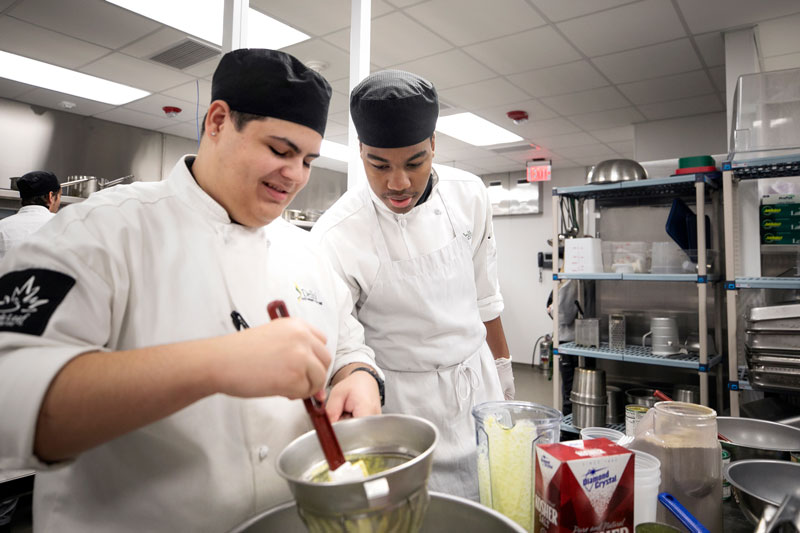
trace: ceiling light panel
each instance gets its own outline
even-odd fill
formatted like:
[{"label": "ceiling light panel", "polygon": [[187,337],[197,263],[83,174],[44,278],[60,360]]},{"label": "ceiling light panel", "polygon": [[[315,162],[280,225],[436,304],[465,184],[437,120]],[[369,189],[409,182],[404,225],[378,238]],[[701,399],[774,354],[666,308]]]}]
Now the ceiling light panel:
[{"label": "ceiling light panel", "polygon": [[0,76],[12,80],[100,102],[116,105],[122,105],[150,94],[146,91],[93,76],[13,54],[0,51]]},{"label": "ceiling light panel", "polygon": [[450,136],[476,146],[486,146],[521,141],[521,137],[491,122],[471,113],[461,113],[438,118],[436,130]]}]

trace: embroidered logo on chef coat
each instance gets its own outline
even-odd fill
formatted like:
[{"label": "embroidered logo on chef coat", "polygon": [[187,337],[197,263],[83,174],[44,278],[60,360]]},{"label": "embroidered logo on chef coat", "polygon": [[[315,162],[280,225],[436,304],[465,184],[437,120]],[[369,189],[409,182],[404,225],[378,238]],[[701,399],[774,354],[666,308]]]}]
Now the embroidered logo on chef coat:
[{"label": "embroidered logo on chef coat", "polygon": [[53,313],[62,302],[75,283],[75,279],[68,275],[50,270],[40,269],[29,269],[8,273],[0,278],[0,331],[6,331],[36,335],[42,335]]},{"label": "embroidered logo on chef coat", "polygon": [[465,232],[464,231],[463,236],[469,241],[471,241],[472,237],[472,233],[471,230],[469,230]]},{"label": "embroidered logo on chef coat", "polygon": [[321,306],[323,303],[315,290],[311,289],[306,289],[302,288],[295,284],[295,289],[298,295],[297,299],[299,303],[301,301],[306,301],[315,303]]}]

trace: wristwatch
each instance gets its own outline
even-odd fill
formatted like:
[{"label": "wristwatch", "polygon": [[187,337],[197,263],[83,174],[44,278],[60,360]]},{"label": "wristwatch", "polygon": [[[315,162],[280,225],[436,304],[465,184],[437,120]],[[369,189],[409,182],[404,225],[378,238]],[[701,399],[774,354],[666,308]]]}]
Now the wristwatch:
[{"label": "wristwatch", "polygon": [[365,366],[361,366],[356,368],[349,373],[351,374],[357,371],[362,371],[366,372],[372,376],[376,381],[378,386],[381,403],[381,406],[384,406],[385,402],[385,386],[384,382],[379,375],[374,369]]}]

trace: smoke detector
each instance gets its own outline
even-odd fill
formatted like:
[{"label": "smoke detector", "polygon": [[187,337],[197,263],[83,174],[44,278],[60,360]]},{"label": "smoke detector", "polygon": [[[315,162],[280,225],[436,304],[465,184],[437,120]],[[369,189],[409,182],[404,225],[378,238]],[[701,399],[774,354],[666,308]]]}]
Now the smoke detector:
[{"label": "smoke detector", "polygon": [[76,103],[64,100],[59,103],[58,106],[63,109],[67,110],[71,110],[77,107]]},{"label": "smoke detector", "polygon": [[181,108],[173,106],[164,106],[162,109],[167,116],[170,117],[174,117],[178,115],[182,110]]},{"label": "smoke detector", "polygon": [[310,69],[316,72],[320,72],[328,68],[329,64],[327,62],[319,60],[310,60],[305,62],[305,65]]},{"label": "smoke detector", "polygon": [[526,123],[529,117],[528,112],[521,110],[513,110],[506,113],[508,118],[512,120],[515,125],[518,125]]}]

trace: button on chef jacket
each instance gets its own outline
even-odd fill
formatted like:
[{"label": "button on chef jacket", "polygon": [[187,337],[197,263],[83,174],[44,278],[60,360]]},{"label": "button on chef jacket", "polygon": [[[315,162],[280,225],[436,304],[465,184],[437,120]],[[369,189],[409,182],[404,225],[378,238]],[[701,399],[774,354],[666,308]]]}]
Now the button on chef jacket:
[{"label": "button on chef jacket", "polygon": [[[41,334],[0,331],[0,468],[35,467],[34,526],[37,531],[79,532],[138,531],[225,532],[254,514],[291,499],[289,488],[275,470],[275,459],[287,443],[311,428],[301,401],[282,398],[240,399],[218,394],[199,401],[170,416],[90,450],[68,463],[43,465],[32,454],[35,425],[42,399],[53,376],[73,357],[92,350],[122,350],[229,334],[235,331],[230,314],[235,308],[252,327],[268,322],[267,302],[280,298],[286,302],[290,315],[304,319],[326,334],[329,349],[336,357],[330,373],[352,362],[374,363],[372,351],[363,344],[363,330],[350,314],[352,304],[348,290],[308,239],[307,233],[279,219],[264,228],[251,229],[231,222],[225,210],[198,186],[181,159],[166,181],[116,187],[96,194],[83,203],[72,206],[0,264],[2,272],[27,271],[10,286],[8,278],[0,278],[0,301],[15,288],[39,289],[37,296],[55,301],[70,277],[76,281],[54,310]],[[31,328],[38,323],[23,309],[0,308],[0,324],[19,323]]]},{"label": "button on chef jacket", "polygon": [[0,220],[0,260],[7,254],[9,250],[21,243],[55,216],[48,208],[38,205],[22,206],[16,214]]},{"label": "button on chef jacket", "polygon": [[312,231],[347,284],[356,303],[354,313],[364,326],[367,345],[375,350],[376,361],[386,376],[386,411],[420,415],[436,424],[440,432],[429,489],[476,499],[478,495],[474,425],[470,411],[479,402],[504,399],[494,361],[485,339],[484,322],[498,317],[504,306],[497,278],[495,241],[491,218],[491,208],[485,186],[479,177],[455,168],[434,165],[434,187],[427,201],[404,214],[393,214],[366,184],[348,192],[317,221]]}]

